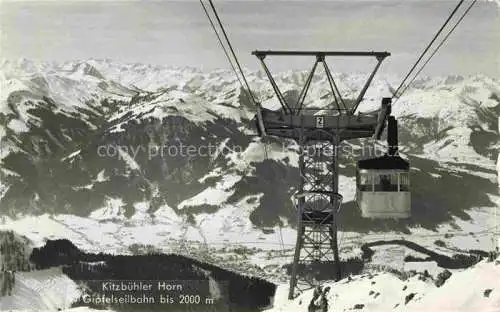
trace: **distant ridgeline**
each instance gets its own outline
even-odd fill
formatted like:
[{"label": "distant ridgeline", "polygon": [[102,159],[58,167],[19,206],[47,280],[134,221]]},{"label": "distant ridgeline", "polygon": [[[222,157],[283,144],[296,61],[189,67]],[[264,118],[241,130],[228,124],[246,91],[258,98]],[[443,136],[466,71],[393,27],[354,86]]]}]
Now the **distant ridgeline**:
[{"label": "distant ridgeline", "polygon": [[15,283],[15,277],[14,275],[16,271],[31,271],[35,266],[29,262],[29,252],[30,254],[29,242],[26,238],[18,236],[12,231],[0,231],[0,265],[1,269],[0,276],[0,296],[10,295]]},{"label": "distant ridgeline", "polygon": [[[85,306],[95,308],[111,307],[120,311],[156,311],[168,309],[170,311],[258,311],[271,305],[277,285],[260,279],[243,276],[221,268],[178,255],[151,254],[141,255],[125,255],[93,254],[82,252],[67,239],[49,240],[44,247],[33,249],[30,260],[39,270],[61,265],[65,274],[82,286],[84,295],[72,306]],[[154,301],[143,301],[150,298]]]}]

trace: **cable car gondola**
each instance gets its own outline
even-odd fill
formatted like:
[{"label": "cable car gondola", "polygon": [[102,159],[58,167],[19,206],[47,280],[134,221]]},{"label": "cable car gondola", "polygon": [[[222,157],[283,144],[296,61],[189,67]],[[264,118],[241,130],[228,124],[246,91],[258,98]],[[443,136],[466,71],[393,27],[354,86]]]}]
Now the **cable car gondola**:
[{"label": "cable car gondola", "polygon": [[398,154],[397,122],[394,116],[389,116],[387,131],[388,152],[384,155],[380,157],[361,160],[357,161],[356,178],[357,186],[356,197],[356,201],[363,218],[380,219],[406,219],[411,217],[411,199],[409,169],[409,162],[402,158]]}]

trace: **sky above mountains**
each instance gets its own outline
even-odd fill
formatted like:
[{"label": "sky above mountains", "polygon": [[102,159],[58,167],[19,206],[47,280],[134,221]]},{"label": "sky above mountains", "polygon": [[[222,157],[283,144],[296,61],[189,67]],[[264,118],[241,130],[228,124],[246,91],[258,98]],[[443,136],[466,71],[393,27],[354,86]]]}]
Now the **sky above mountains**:
[{"label": "sky above mountains", "polygon": [[[109,58],[120,62],[199,67],[209,70],[229,66],[205,15],[198,1],[23,1],[1,1],[0,6],[0,56],[9,59],[25,58],[44,61],[62,61],[95,58]],[[245,1],[241,0],[215,1],[215,5],[244,67],[258,69],[258,60],[249,53],[254,50],[280,49],[293,50],[379,50],[393,53],[382,66],[384,72],[402,75],[406,73],[458,1],[433,1],[376,1]],[[422,73],[432,75],[457,74],[466,75],[480,73],[495,77],[500,77],[500,9],[495,1],[479,1]],[[364,72],[372,68],[373,60],[331,59],[330,65],[334,71],[351,72]],[[269,59],[273,70],[304,69],[312,65],[312,59],[290,57]]]}]

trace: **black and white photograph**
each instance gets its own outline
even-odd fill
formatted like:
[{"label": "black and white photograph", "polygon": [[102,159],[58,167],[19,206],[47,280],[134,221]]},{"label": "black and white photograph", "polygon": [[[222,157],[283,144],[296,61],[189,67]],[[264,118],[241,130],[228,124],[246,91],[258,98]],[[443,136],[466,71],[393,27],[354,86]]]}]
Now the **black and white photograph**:
[{"label": "black and white photograph", "polygon": [[0,0],[0,311],[277,312],[500,312],[500,0]]}]

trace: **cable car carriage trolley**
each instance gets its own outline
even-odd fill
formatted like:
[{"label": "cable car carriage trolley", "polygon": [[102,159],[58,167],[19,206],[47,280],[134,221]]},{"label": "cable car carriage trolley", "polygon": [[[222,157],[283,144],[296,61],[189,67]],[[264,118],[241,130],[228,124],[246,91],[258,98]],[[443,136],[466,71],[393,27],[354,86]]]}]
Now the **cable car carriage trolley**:
[{"label": "cable car carriage trolley", "polygon": [[397,136],[397,122],[393,116],[389,116],[388,120],[387,139],[389,148],[387,153],[380,157],[361,160],[357,162],[356,175],[356,182],[357,186],[356,195],[356,201],[363,218],[380,219],[406,219],[411,217],[411,204],[410,181],[409,162],[398,155]]}]

